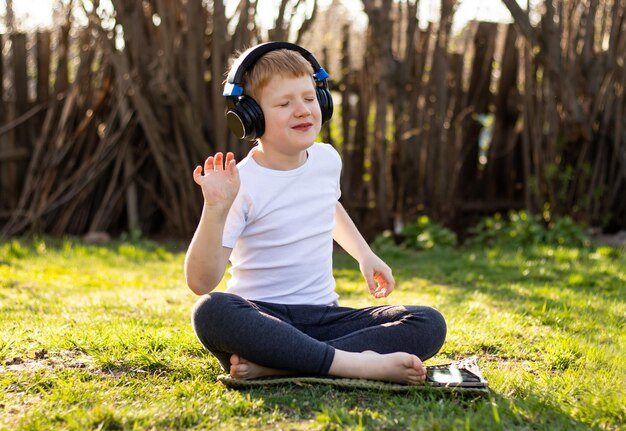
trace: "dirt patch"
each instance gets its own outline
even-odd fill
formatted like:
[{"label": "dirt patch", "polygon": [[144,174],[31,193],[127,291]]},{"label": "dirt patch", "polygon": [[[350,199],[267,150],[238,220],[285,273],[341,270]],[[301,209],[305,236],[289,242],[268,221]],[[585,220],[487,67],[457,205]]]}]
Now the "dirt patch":
[{"label": "dirt patch", "polygon": [[40,402],[41,398],[39,395],[28,395],[23,392],[16,393],[6,392],[5,393],[0,404],[0,409],[3,413],[0,417],[0,428],[9,429],[13,429],[17,428],[21,418],[25,416],[26,412],[30,410],[35,405]]},{"label": "dirt patch", "polygon": [[[95,376],[110,378],[120,378],[129,373],[143,373],[147,372],[140,369],[129,369],[103,370],[96,358],[78,349],[63,350],[51,352],[46,349],[41,349],[19,356],[10,357],[0,362],[0,375],[7,373],[17,375],[19,379],[40,372],[48,372],[52,373],[64,370],[80,370]],[[0,400],[0,429],[16,429],[21,420],[42,400],[41,394],[30,393],[19,386],[9,384]]]},{"label": "dirt patch", "polygon": [[119,378],[125,375],[132,374],[143,374],[151,372],[139,368],[120,365],[121,366],[108,369],[103,369],[97,358],[93,357],[78,349],[73,349],[50,352],[45,349],[40,349],[22,356],[17,356],[11,357],[0,363],[0,374],[10,372],[17,374],[38,372],[39,370],[54,371],[73,369],[82,370],[90,374],[101,377],[114,378]]},{"label": "dirt patch", "polygon": [[[67,369],[78,369],[101,376],[114,377],[119,377],[122,373],[103,371],[97,364],[96,358],[86,354],[78,349],[74,349],[51,352],[45,349],[40,349],[33,352],[20,356],[11,357],[0,363],[0,374],[9,373],[27,376],[37,372],[45,371],[52,372]],[[3,413],[0,417],[0,429],[15,429],[21,421],[42,399],[40,394],[31,393],[15,386],[9,385],[0,401],[0,409]]]},{"label": "dirt patch", "polygon": [[97,370],[95,365],[96,359],[78,350],[62,350],[51,354],[45,349],[40,349],[32,353],[21,357],[13,357],[6,360],[0,367],[0,373],[7,372],[21,373],[28,372],[34,372],[43,369],[64,369],[68,368],[79,369],[87,369],[91,371]]}]

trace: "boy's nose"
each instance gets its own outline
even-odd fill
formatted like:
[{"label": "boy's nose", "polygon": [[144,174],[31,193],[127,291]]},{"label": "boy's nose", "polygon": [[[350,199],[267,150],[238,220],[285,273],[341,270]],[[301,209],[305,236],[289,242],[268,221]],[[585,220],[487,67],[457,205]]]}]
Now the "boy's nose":
[{"label": "boy's nose", "polygon": [[296,116],[301,117],[307,116],[311,115],[311,111],[308,106],[304,103],[300,102],[295,113]]}]

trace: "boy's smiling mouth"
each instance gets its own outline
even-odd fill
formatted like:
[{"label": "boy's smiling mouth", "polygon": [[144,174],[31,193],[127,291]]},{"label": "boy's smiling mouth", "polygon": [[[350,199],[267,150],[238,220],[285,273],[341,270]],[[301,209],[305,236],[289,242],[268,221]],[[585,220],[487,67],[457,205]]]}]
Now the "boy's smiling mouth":
[{"label": "boy's smiling mouth", "polygon": [[312,123],[306,122],[308,123],[302,123],[294,126],[291,128],[300,131],[308,131],[313,125]]}]

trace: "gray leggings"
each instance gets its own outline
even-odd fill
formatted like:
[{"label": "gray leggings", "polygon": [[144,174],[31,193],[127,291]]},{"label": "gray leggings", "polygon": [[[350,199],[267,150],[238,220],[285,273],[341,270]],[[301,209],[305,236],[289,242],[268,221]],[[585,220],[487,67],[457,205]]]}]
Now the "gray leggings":
[{"label": "gray leggings", "polygon": [[371,350],[379,353],[406,352],[417,355],[423,361],[436,354],[443,344],[446,336],[446,324],[442,315],[434,308],[422,306],[380,306],[357,309],[339,306],[309,305],[289,305],[247,300],[232,294],[216,292],[203,296],[194,307],[192,318],[193,327],[201,343],[215,356],[226,371],[230,369],[230,357],[234,352],[246,359],[263,366],[310,375],[327,375],[334,357],[335,349],[353,352]]}]

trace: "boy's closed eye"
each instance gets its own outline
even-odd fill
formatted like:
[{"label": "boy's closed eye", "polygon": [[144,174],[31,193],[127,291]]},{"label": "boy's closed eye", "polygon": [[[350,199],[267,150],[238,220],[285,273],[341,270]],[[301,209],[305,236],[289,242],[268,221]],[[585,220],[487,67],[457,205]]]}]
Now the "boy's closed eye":
[{"label": "boy's closed eye", "polygon": [[[286,107],[290,105],[290,101],[285,101],[281,103],[279,103],[275,106],[282,107]],[[308,97],[303,99],[305,100],[304,101],[308,103],[314,102],[317,99]]]}]

